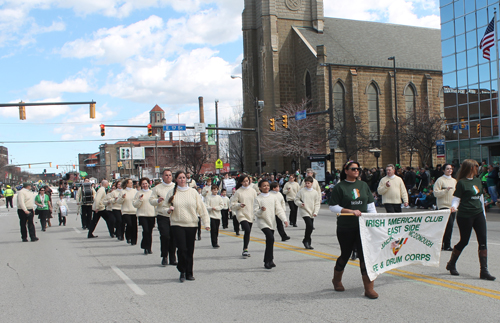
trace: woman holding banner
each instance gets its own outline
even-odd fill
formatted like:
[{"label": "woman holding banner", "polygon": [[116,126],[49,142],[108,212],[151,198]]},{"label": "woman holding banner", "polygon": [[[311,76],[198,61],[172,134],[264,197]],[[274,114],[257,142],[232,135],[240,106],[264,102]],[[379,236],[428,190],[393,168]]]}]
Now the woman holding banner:
[{"label": "woman holding banner", "polygon": [[460,275],[456,269],[456,263],[461,253],[468,244],[473,228],[476,234],[479,246],[478,250],[480,266],[480,279],[495,280],[496,278],[489,274],[487,267],[487,243],[486,239],[487,235],[486,218],[484,212],[481,179],[477,177],[479,166],[476,160],[466,159],[463,162],[458,175],[456,188],[450,210],[452,212],[457,212],[457,222],[460,233],[460,241],[454,246],[450,260],[447,264],[446,269],[449,270],[451,275]]},{"label": "woman holding banner", "polygon": [[337,219],[337,236],[341,250],[341,254],[336,263],[332,282],[336,291],[344,291],[345,289],[342,283],[342,276],[346,265],[353,249],[353,246],[357,248],[360,261],[360,266],[365,292],[365,296],[371,299],[376,299],[379,295],[373,290],[374,282],[370,280],[367,274],[364,258],[360,234],[358,218],[362,212],[369,213],[376,213],[374,199],[369,187],[364,181],[358,180],[359,174],[361,170],[359,163],[354,161],[348,161],[344,166],[340,176],[341,182],[335,185],[332,191],[329,203],[329,207],[331,211],[337,214],[341,214]]}]

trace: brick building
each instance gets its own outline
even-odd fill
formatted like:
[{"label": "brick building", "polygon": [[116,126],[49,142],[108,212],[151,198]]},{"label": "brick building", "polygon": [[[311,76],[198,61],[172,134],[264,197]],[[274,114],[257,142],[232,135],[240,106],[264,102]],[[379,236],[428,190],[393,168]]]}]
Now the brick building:
[{"label": "brick building", "polygon": [[[345,116],[345,122],[349,122],[355,127],[364,127],[370,138],[370,148],[359,152],[354,158],[366,167],[376,166],[376,159],[369,149],[381,149],[380,164],[396,163],[396,122],[395,102],[397,98],[398,117],[424,113],[442,113],[443,109],[440,33],[439,29],[433,29],[323,17],[323,0],[245,0],[243,21],[244,58],[242,62],[244,101],[243,127],[255,127],[255,97],[265,102],[260,118],[261,129],[268,126],[268,118],[279,117],[279,108],[288,103],[298,103],[306,99],[311,100],[314,111],[326,110],[329,106],[329,69],[331,69],[333,104],[337,112]],[[256,137],[250,133],[244,135],[245,167],[246,171],[256,171]],[[263,171],[291,169],[292,158],[263,153],[263,159],[267,164]],[[343,149],[335,149],[335,166],[340,169],[346,158]],[[410,154],[402,149],[400,153],[400,164],[409,165]],[[393,61],[387,59],[392,56],[396,59],[397,79],[395,99]],[[327,141],[321,153],[330,154]],[[445,160],[437,160],[434,152],[433,161],[437,164]],[[325,122],[325,139],[327,135],[327,118]],[[413,157],[414,165],[420,162]],[[302,162],[303,168],[307,167],[307,162]]]}]

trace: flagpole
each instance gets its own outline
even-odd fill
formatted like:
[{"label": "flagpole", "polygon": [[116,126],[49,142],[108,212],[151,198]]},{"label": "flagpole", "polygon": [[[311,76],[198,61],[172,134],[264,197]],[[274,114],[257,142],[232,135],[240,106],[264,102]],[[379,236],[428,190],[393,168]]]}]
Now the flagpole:
[{"label": "flagpole", "polygon": [[498,38],[497,33],[498,29],[498,25],[496,13],[496,8],[494,8],[494,17],[495,21],[494,36],[494,42],[496,49],[496,64],[497,86],[497,93],[496,97],[497,103],[497,114],[498,116],[497,118],[498,136],[500,140],[500,103],[499,96],[500,90],[499,92],[500,82],[500,76],[499,55]]}]

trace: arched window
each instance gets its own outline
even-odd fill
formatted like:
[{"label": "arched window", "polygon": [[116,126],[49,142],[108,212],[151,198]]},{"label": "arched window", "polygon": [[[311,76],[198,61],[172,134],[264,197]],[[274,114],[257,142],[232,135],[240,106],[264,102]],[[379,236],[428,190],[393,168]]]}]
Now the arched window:
[{"label": "arched window", "polygon": [[406,116],[407,119],[415,117],[415,93],[413,87],[410,85],[406,87],[404,94],[405,98]]},{"label": "arched window", "polygon": [[312,92],[311,77],[309,71],[306,72],[305,80],[306,98],[306,100],[311,100],[312,98]]},{"label": "arched window", "polygon": [[369,131],[370,143],[372,147],[380,147],[379,119],[379,109],[378,94],[377,89],[374,84],[370,84],[367,91],[368,107],[368,115]]},{"label": "arched window", "polygon": [[333,92],[334,110],[335,114],[334,116],[334,120],[338,120],[339,125],[341,131],[344,127],[345,117],[345,91],[343,86],[341,82],[337,82],[333,88]]}]

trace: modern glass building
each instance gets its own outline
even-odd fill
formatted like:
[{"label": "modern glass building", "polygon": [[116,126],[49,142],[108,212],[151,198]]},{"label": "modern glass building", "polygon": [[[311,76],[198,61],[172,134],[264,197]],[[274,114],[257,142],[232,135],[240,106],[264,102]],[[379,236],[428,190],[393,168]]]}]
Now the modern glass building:
[{"label": "modern glass building", "polygon": [[[478,47],[481,40],[489,23],[494,16],[494,7],[499,8],[499,0],[440,0],[442,52],[444,112],[448,127],[446,135],[446,162],[460,162],[468,158],[479,160],[486,159],[489,163],[500,162],[500,143],[498,127],[498,104],[497,97],[498,93],[497,74],[497,47],[493,46],[490,50],[490,60],[483,58],[483,51]],[[495,31],[499,26],[495,25]]]}]

